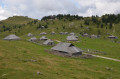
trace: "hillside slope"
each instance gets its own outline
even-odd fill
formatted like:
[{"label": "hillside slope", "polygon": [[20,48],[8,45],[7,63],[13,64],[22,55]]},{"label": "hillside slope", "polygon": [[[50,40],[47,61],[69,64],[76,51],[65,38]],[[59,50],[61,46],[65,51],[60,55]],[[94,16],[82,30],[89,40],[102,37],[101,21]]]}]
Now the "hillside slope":
[{"label": "hillside slope", "polygon": [[[83,19],[75,19],[75,18],[71,20],[63,18],[64,19],[54,19],[50,20],[52,19],[45,20],[39,21],[41,20],[32,19],[27,17],[19,16],[15,16],[13,17],[8,18],[10,19],[5,20],[0,23],[0,32],[1,30],[0,36],[3,37],[4,37],[9,34],[14,34],[21,35],[19,36],[25,35],[30,32],[35,34],[39,34],[39,33],[44,31],[48,33],[52,33],[50,32],[54,31],[58,33],[61,32],[75,32],[80,34],[87,33],[91,35],[93,34],[98,35],[103,35],[101,36],[106,37],[110,35],[114,35],[120,37],[120,22],[114,23],[113,22],[111,30],[110,28],[110,24],[108,23],[109,24],[102,23],[102,24],[98,26],[97,24],[93,23],[92,19],[90,17],[88,18],[89,22],[89,24],[86,24],[86,17]],[[40,29],[41,26],[47,26],[47,28],[45,29]],[[101,19],[100,16],[99,19]]]},{"label": "hillside slope", "polygon": [[[103,79],[112,78],[119,79],[120,69],[119,64],[120,66],[120,63],[118,62],[96,58],[90,59],[72,58],[66,58],[53,55],[48,53],[49,52],[43,51],[46,49],[50,49],[50,47],[44,46],[40,46],[29,42],[23,41],[6,41],[0,40],[0,79],[38,79],[42,78],[40,79]],[[37,72],[40,72],[40,74],[37,74]],[[111,68],[113,69],[108,69],[106,68]]]},{"label": "hillside slope", "polygon": [[18,24],[25,24],[33,20],[34,19],[23,16],[12,16],[14,17],[9,17],[8,19],[1,21],[1,24],[15,24],[13,25]]}]

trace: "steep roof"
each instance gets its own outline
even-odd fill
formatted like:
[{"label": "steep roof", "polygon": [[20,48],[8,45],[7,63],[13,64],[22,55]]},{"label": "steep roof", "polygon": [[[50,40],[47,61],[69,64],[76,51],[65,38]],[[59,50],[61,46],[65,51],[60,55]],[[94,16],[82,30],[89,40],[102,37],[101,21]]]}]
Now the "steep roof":
[{"label": "steep roof", "polygon": [[64,34],[64,32],[60,32],[59,34]]},{"label": "steep roof", "polygon": [[68,32],[63,32],[66,34],[68,34]]},{"label": "steep roof", "polygon": [[107,37],[109,38],[118,38],[116,36],[112,35],[110,36]]},{"label": "steep roof", "polygon": [[39,39],[42,40],[46,40],[49,39],[45,36],[43,36]]},{"label": "steep roof", "polygon": [[86,33],[82,35],[87,36],[89,35]]},{"label": "steep roof", "polygon": [[99,36],[95,35],[92,35],[89,37],[93,38],[97,38]]},{"label": "steep roof", "polygon": [[78,41],[78,38],[77,37],[72,35],[73,36],[67,36],[67,40],[70,41]]},{"label": "steep roof", "polygon": [[30,41],[34,41],[38,39],[35,37],[33,37],[28,40]]},{"label": "steep roof", "polygon": [[55,32],[50,33],[53,34],[55,34]]},{"label": "steep roof", "polygon": [[12,34],[4,38],[4,40],[20,40],[20,37],[19,37],[14,34]]},{"label": "steep roof", "polygon": [[70,35],[75,35],[75,33],[73,32],[71,32]]},{"label": "steep roof", "polygon": [[71,54],[75,53],[82,52],[82,50],[74,46],[73,44],[69,43],[64,43],[62,42],[58,44],[54,47],[50,49],[62,52],[65,52]]},{"label": "steep roof", "polygon": [[27,37],[28,35],[29,37],[34,35],[32,33],[28,33]]},{"label": "steep roof", "polygon": [[54,43],[54,41],[50,39],[47,40],[42,44],[47,45],[50,43]]},{"label": "steep roof", "polygon": [[46,35],[48,33],[45,32],[43,32],[39,34],[43,35]]}]

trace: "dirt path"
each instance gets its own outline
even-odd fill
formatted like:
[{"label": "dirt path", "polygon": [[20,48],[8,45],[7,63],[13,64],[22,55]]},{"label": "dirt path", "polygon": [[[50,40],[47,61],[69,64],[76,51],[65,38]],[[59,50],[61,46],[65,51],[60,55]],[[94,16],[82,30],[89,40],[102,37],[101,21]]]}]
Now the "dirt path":
[{"label": "dirt path", "polygon": [[56,40],[54,41],[60,42],[62,41]]},{"label": "dirt path", "polygon": [[[115,61],[120,62],[120,60],[118,59],[111,58],[102,56],[91,54],[92,56],[105,59]],[[54,41],[60,42],[62,41],[56,40]],[[83,53],[86,54],[88,53]]]},{"label": "dirt path", "polygon": [[101,58],[109,60],[116,61],[120,62],[120,60],[112,58],[101,56],[96,55],[92,55],[92,56]]}]

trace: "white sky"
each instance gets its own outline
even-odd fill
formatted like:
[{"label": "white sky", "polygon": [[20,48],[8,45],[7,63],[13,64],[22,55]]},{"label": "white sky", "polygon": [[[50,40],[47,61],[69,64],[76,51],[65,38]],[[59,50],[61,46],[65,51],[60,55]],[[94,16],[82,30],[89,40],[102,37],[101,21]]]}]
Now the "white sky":
[{"label": "white sky", "polygon": [[105,14],[107,13],[111,14],[109,13],[116,13],[114,14],[120,13],[120,0],[0,0],[0,20],[3,20],[11,16],[18,15],[27,16],[33,18],[40,19],[44,16],[58,14],[77,14],[81,16],[85,16],[98,15],[100,16]]}]

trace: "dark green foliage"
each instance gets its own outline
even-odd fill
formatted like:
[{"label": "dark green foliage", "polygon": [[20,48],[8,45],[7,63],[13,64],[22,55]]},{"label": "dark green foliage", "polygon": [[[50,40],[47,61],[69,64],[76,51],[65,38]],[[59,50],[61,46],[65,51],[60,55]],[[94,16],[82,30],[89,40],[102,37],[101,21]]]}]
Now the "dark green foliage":
[{"label": "dark green foliage", "polygon": [[65,28],[65,26],[63,26],[63,31]]},{"label": "dark green foliage", "polygon": [[38,21],[39,20],[37,20],[32,21],[34,22],[35,25]]},{"label": "dark green foliage", "polygon": [[75,20],[73,19],[82,20],[84,18],[81,16],[76,15],[64,14],[66,15],[62,14],[57,14],[59,15],[48,16],[42,17],[44,18],[40,19],[45,21],[50,19],[55,20],[56,18],[60,20],[63,19],[64,19],[65,22],[66,20],[66,19],[70,21]]},{"label": "dark green foliage", "polygon": [[5,28],[6,26],[4,24],[2,28]]},{"label": "dark green foliage", "polygon": [[43,26],[46,28],[48,28],[48,25]]},{"label": "dark green foliage", "polygon": [[101,28],[105,27],[103,26],[105,25],[101,24]]},{"label": "dark green foliage", "polygon": [[89,19],[85,19],[85,20],[84,24],[87,25],[89,25],[89,21],[90,23]]},{"label": "dark green foliage", "polygon": [[96,16],[92,16],[92,20],[94,22],[92,23],[99,24],[99,19],[98,21],[99,17],[97,15]]},{"label": "dark green foliage", "polygon": [[41,28],[41,24],[39,24],[37,28],[38,29],[40,29]]},{"label": "dark green foliage", "polygon": [[99,25],[101,24],[97,24],[97,28],[99,28]]},{"label": "dark green foliage", "polygon": [[101,31],[100,32],[99,28],[97,32],[99,33],[96,34],[101,35]]},{"label": "dark green foliage", "polygon": [[116,14],[105,14],[107,15],[103,15],[102,18],[102,22],[106,24],[109,23],[119,23],[120,21],[120,14],[114,15]]},{"label": "dark green foliage", "polygon": [[80,27],[83,28],[83,27],[82,23]]},{"label": "dark green foliage", "polygon": [[111,22],[109,25],[109,29],[112,29],[113,26]]}]

